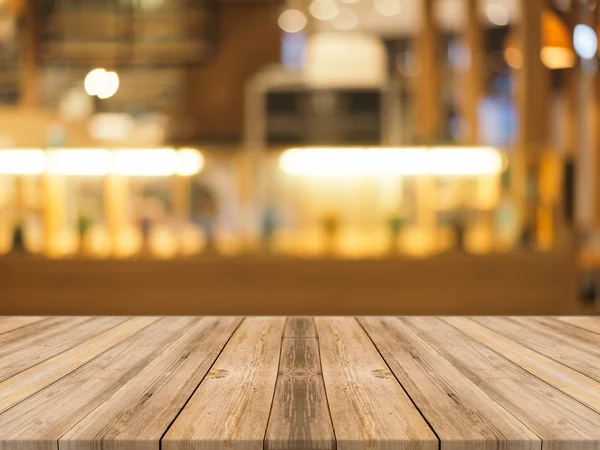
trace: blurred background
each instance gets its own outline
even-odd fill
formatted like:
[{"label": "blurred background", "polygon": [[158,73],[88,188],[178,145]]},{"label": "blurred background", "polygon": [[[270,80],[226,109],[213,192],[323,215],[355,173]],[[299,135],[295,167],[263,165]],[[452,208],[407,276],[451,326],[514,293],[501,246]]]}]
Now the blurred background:
[{"label": "blurred background", "polygon": [[599,0],[0,0],[0,314],[594,314],[600,311],[600,79],[598,67]]}]

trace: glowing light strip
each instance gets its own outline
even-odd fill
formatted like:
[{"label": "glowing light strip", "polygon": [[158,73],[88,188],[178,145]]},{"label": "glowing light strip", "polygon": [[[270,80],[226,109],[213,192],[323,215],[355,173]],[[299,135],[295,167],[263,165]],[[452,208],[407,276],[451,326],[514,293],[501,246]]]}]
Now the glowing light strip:
[{"label": "glowing light strip", "polygon": [[4,150],[0,151],[0,174],[19,175],[37,175],[41,174],[45,171],[46,161],[46,155],[42,149],[20,149],[18,150]]},{"label": "glowing light strip", "polygon": [[112,168],[112,155],[110,151],[105,149],[61,149],[48,151],[48,163],[47,170],[49,173],[65,175],[94,175],[99,176],[108,174]]},{"label": "glowing light strip", "polygon": [[132,176],[169,176],[175,174],[177,169],[178,163],[177,154],[175,150],[171,148],[166,148],[162,149],[124,149],[115,151],[114,170],[116,174]]},{"label": "glowing light strip", "polygon": [[60,175],[101,176],[113,173],[128,176],[170,176],[176,174],[182,176],[191,176],[200,172],[204,165],[204,157],[198,150],[190,148],[182,148],[177,151],[171,148],[155,149],[119,149],[114,151],[107,149],[75,149],[59,148],[45,152],[41,149],[20,149],[0,150],[0,174],[15,175],[38,175],[44,173]]},{"label": "glowing light strip", "polygon": [[500,151],[491,147],[444,147],[380,148],[292,148],[282,154],[279,161],[281,169],[287,174],[306,176],[333,176],[402,175],[423,175],[428,174],[444,176],[454,175],[459,176],[498,174],[503,170],[505,163],[503,156]]}]

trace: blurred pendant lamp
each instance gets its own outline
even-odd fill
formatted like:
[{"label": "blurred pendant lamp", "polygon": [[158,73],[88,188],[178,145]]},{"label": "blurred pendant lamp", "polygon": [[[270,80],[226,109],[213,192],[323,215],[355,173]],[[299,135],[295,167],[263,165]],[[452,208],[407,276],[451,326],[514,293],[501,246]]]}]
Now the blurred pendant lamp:
[{"label": "blurred pendant lamp", "polygon": [[[572,68],[576,63],[576,56],[573,47],[572,36],[569,29],[556,12],[546,8],[542,13],[541,19],[542,39],[542,47],[540,53],[541,60],[545,67],[551,70]],[[524,62],[517,38],[513,30],[507,37],[504,46],[504,58],[510,68],[517,70],[522,68]]]}]

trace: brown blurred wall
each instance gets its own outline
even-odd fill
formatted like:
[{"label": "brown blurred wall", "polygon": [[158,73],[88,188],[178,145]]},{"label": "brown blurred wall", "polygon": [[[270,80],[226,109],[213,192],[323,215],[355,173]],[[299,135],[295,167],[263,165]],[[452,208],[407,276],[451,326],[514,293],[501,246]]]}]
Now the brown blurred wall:
[{"label": "brown blurred wall", "polygon": [[191,69],[188,74],[186,111],[195,121],[195,141],[237,141],[242,138],[243,122],[244,94],[246,82],[262,68],[280,60],[280,47],[281,33],[277,23],[278,5],[272,1],[223,1],[219,7],[219,48],[215,59],[206,66]]}]

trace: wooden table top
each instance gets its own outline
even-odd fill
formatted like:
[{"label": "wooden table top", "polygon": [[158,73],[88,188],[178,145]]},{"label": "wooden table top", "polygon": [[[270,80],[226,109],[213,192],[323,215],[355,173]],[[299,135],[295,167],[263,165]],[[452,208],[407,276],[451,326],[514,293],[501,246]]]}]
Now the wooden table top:
[{"label": "wooden table top", "polygon": [[399,317],[303,317],[0,317],[0,450],[368,450],[421,449],[425,450],[502,449],[600,449],[600,318],[586,317]]}]

